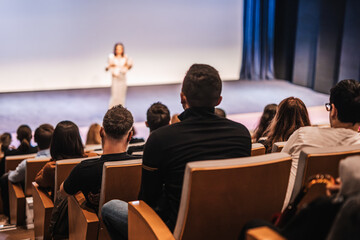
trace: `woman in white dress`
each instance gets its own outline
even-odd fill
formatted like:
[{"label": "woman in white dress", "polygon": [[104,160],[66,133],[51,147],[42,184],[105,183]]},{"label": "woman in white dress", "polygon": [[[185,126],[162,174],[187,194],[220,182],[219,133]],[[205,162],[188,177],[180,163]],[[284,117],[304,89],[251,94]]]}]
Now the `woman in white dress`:
[{"label": "woman in white dress", "polygon": [[132,60],[128,58],[124,51],[124,45],[121,43],[116,43],[114,47],[114,52],[109,55],[108,63],[108,67],[106,67],[106,71],[110,70],[112,77],[111,97],[109,105],[109,108],[119,104],[125,105],[126,94],[127,90],[126,75],[127,71],[131,69],[132,65]]}]

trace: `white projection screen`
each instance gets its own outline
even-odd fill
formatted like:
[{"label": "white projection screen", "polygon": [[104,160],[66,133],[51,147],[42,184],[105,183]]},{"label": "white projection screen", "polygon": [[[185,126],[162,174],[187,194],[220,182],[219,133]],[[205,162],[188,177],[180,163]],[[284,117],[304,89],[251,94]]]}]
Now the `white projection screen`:
[{"label": "white projection screen", "polygon": [[121,42],[125,44],[125,52],[134,62],[133,69],[127,74],[128,86],[176,83],[181,82],[189,66],[194,63],[207,63],[218,69],[223,80],[235,80],[239,78],[242,48],[243,0],[159,0],[155,1],[145,0],[124,1],[118,0],[30,0],[0,0],[0,92],[8,92],[65,89],[104,87],[111,86],[111,77],[105,70],[108,54],[112,52],[114,43]]}]

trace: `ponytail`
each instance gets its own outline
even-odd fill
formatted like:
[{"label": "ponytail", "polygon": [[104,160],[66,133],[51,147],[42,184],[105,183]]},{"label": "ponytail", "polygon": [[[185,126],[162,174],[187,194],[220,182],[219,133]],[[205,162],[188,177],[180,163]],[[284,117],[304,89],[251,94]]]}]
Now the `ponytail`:
[{"label": "ponytail", "polygon": [[19,151],[24,152],[28,152],[30,149],[30,144],[29,142],[25,137],[21,142],[20,146],[18,148]]}]

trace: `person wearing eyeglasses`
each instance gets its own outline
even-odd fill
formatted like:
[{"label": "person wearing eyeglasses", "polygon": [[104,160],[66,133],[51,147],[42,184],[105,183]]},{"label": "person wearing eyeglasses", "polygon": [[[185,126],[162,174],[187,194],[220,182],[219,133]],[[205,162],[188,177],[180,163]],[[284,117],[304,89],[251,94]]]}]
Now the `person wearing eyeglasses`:
[{"label": "person wearing eyeglasses", "polygon": [[324,128],[308,126],[300,128],[291,135],[282,151],[291,155],[292,159],[292,164],[288,186],[284,206],[288,205],[294,185],[300,153],[305,147],[325,147],[346,146],[360,144],[360,135],[358,132],[360,125],[360,84],[357,80],[347,79],[339,82],[330,90],[330,102],[325,104],[326,109],[329,113],[329,119],[331,128]]}]

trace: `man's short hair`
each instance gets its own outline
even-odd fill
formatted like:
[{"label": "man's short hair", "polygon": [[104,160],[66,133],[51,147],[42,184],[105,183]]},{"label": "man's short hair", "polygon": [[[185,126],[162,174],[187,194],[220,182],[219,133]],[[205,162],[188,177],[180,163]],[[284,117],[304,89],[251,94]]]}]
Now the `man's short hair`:
[{"label": "man's short hair", "polygon": [[107,111],[103,119],[103,127],[105,131],[105,133],[111,137],[111,138],[119,140],[125,135],[129,132],[133,125],[134,120],[132,115],[130,111],[129,111],[120,104],[113,107]]},{"label": "man's short hair", "polygon": [[34,139],[38,146],[39,150],[41,150],[48,149],[50,146],[52,136],[54,131],[54,127],[52,125],[48,124],[42,124],[35,130]]},{"label": "man's short hair", "polygon": [[334,86],[330,91],[330,103],[334,104],[338,112],[338,116],[339,121],[346,123],[350,123],[354,124],[360,122],[360,84],[358,81],[351,79],[347,79],[341,81]]},{"label": "man's short hair", "polygon": [[170,120],[170,113],[168,108],[163,104],[159,102],[155,102],[157,103],[152,104],[148,110],[147,111],[147,123],[151,131],[155,130],[163,126],[165,126],[169,124]]},{"label": "man's short hair", "polygon": [[222,83],[219,75],[217,70],[209,65],[203,64],[195,64],[190,67],[184,79],[182,86],[182,93],[186,96],[188,104],[192,107],[212,107],[216,106],[221,94],[222,87]]}]

